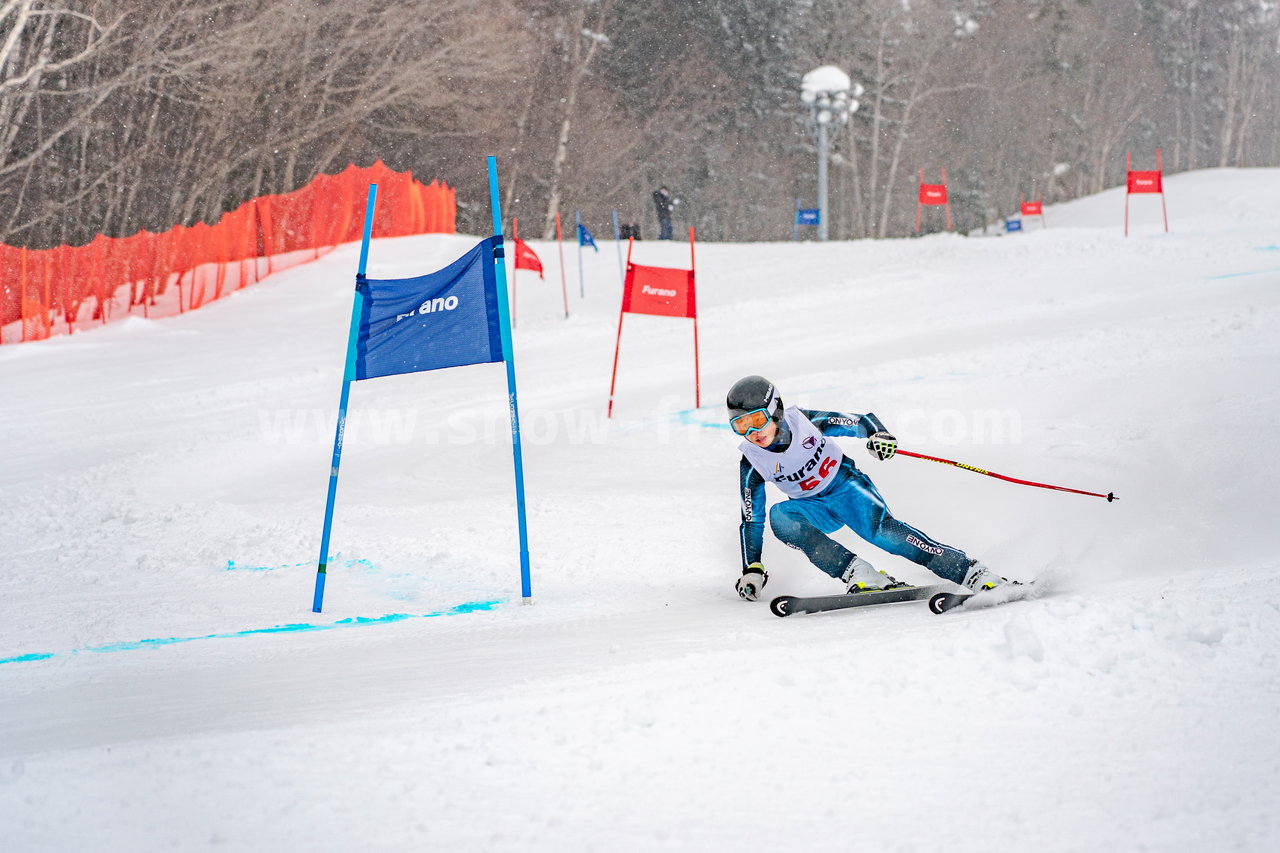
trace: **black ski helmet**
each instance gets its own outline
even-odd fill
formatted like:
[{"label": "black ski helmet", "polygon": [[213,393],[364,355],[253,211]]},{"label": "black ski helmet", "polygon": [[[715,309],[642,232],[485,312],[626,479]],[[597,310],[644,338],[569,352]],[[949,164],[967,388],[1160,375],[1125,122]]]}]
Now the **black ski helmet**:
[{"label": "black ski helmet", "polygon": [[735,382],[728,392],[726,399],[726,404],[731,419],[758,409],[764,409],[775,424],[781,424],[783,415],[784,406],[775,386],[770,380],[758,375],[749,375]]}]

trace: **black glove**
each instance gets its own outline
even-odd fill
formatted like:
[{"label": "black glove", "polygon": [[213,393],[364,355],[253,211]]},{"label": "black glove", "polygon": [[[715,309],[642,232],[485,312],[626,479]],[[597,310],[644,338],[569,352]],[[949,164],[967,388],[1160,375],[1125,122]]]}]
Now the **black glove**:
[{"label": "black glove", "polygon": [[884,431],[879,431],[870,436],[867,443],[867,448],[872,456],[882,461],[892,458],[897,453],[897,439],[891,434]]},{"label": "black glove", "polygon": [[768,577],[761,563],[757,562],[751,564],[743,570],[742,574],[735,584],[739,596],[745,600],[754,601],[758,599],[760,594],[767,582]]}]

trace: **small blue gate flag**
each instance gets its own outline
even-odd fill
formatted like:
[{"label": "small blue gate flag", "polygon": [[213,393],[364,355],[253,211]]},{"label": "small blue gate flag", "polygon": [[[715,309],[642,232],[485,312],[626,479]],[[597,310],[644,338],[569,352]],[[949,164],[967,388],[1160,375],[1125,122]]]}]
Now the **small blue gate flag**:
[{"label": "small blue gate flag", "polygon": [[501,236],[487,238],[443,270],[412,278],[384,280],[364,279],[357,285],[364,297],[356,346],[356,380],[467,365],[503,361],[494,255]]},{"label": "small blue gate flag", "polygon": [[582,224],[577,225],[579,244],[581,246],[591,246],[597,253],[599,250],[594,240],[593,236],[586,226]]},{"label": "small blue gate flag", "polygon": [[820,225],[820,209],[815,208],[811,209],[796,209],[796,225]]}]

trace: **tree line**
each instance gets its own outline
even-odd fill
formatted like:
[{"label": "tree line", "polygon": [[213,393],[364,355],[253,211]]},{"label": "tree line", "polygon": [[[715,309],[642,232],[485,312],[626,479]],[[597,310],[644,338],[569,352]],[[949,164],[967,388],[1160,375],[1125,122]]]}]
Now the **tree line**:
[{"label": "tree line", "polygon": [[1159,146],[1168,172],[1208,167],[1280,165],[1280,15],[1273,4],[1242,0],[678,0],[361,0],[0,0],[0,242],[37,248],[209,221],[256,195],[291,191],[318,174],[378,158],[427,182],[437,177],[458,189],[460,230],[484,234],[489,215],[483,158],[498,155],[506,214],[521,218],[522,233],[552,235],[556,216],[580,211],[596,231],[608,228],[611,211],[653,233],[652,189],[665,183],[682,201],[676,217],[715,240],[786,239],[796,201],[814,203],[817,153],[799,98],[800,78],[817,65],[837,64],[865,89],[858,112],[836,136],[832,159],[831,236],[839,239],[912,234],[917,171],[947,169],[957,230],[972,229],[1014,210],[1022,194],[1058,202],[1122,183],[1125,151],[1133,150],[1136,168],[1151,168]]}]

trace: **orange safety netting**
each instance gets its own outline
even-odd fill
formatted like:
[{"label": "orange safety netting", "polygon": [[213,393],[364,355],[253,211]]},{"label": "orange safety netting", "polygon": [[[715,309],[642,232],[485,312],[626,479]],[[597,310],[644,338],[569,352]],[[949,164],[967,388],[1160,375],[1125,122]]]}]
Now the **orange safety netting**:
[{"label": "orange safety netting", "polygon": [[257,281],[270,273],[313,259],[343,243],[361,239],[368,183],[379,184],[379,201],[373,237],[456,232],[456,191],[437,181],[425,186],[408,172],[397,173],[379,161],[367,169],[351,165],[337,175],[320,175],[306,186],[291,193],[258,197],[223,215],[216,225],[176,226],[163,233],[140,232],[124,239],[99,235],[85,246],[32,250],[0,244],[0,342],[40,340],[51,336],[62,322],[67,333],[86,323],[106,323],[123,307],[125,314],[139,312],[145,317],[166,316],[192,310]]}]

